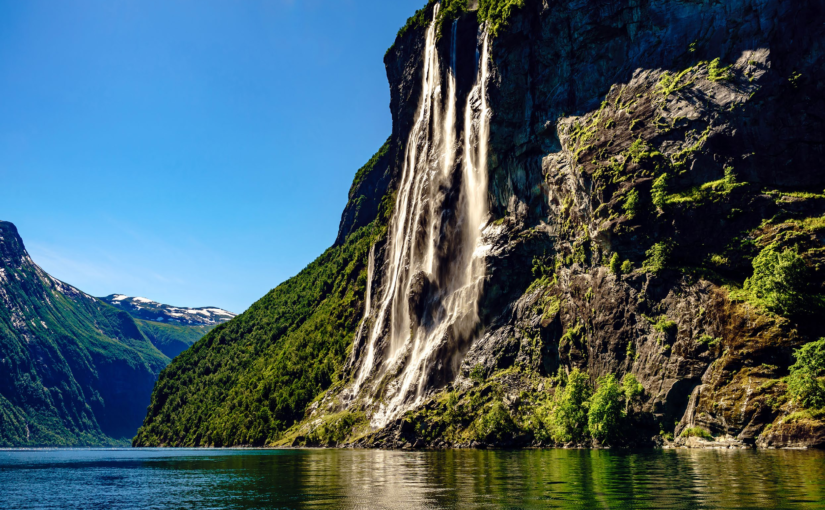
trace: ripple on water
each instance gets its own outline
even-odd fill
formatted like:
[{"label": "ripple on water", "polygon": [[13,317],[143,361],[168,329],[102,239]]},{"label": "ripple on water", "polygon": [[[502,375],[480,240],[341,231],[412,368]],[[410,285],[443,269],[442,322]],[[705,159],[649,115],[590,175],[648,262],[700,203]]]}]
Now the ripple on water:
[{"label": "ripple on water", "polygon": [[752,451],[682,450],[627,452],[577,450],[404,452],[367,450],[230,450],[72,449],[64,450],[0,450],[0,508],[29,509],[145,508],[150,509],[182,508],[203,509],[298,508],[325,509],[526,508],[825,508],[825,451]]}]

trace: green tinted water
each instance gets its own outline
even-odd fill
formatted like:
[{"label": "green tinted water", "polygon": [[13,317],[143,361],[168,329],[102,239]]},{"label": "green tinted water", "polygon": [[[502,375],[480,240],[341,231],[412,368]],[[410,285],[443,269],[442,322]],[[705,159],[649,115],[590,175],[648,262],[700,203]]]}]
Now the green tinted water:
[{"label": "green tinted water", "polygon": [[0,450],[0,508],[26,509],[103,508],[124,509],[177,508],[208,509],[291,508],[335,509],[374,508],[745,508],[825,508],[825,451],[696,451],[680,450],[632,452],[561,450],[529,451],[458,451],[412,452],[360,450],[161,450],[150,449],[94,450]]}]

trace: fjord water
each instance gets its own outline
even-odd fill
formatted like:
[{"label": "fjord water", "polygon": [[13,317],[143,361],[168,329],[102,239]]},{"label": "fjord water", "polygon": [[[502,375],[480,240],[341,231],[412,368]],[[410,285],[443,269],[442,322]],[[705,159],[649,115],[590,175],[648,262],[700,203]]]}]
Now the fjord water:
[{"label": "fjord water", "polygon": [[0,509],[157,509],[176,508],[201,509],[302,508],[321,509],[528,508],[825,508],[825,451],[767,451],[677,450],[632,452],[576,450],[486,451],[432,451],[410,452],[369,450],[248,450],[73,449],[67,450],[0,450]]}]

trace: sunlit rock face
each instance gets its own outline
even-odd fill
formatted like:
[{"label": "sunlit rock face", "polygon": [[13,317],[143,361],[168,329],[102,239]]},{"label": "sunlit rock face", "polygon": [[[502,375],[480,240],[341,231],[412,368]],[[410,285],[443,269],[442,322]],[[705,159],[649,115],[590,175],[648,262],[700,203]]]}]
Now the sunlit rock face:
[{"label": "sunlit rock face", "polygon": [[[559,433],[558,399],[573,377],[589,392],[632,374],[644,391],[620,397],[622,422],[615,445],[704,444],[706,437],[725,438],[720,446],[821,446],[822,413],[800,414],[784,383],[797,347],[825,335],[822,322],[825,210],[823,55],[825,16],[821,2],[638,0],[483,2],[483,13],[433,0],[408,23],[384,58],[391,94],[392,134],[372,160],[356,173],[335,245],[294,278],[280,285],[244,313],[211,333],[163,372],[135,445],[339,445],[411,447],[603,444],[590,433],[586,404],[576,403],[578,437]],[[778,252],[803,260],[795,277],[775,263],[755,279],[755,260],[778,260]],[[776,291],[797,305],[772,312],[764,296]]]},{"label": "sunlit rock face", "polygon": [[[740,285],[752,273],[751,260],[777,233],[763,222],[779,216],[814,217],[823,213],[823,198],[782,198],[771,190],[823,192],[823,11],[819,2],[740,1],[730,2],[552,2],[528,0],[496,35],[470,11],[453,20],[407,31],[385,57],[392,96],[393,131],[387,155],[386,184],[374,193],[395,192],[395,207],[386,238],[375,245],[369,280],[371,303],[356,336],[348,365],[349,382],[310,411],[309,418],[324,415],[324,409],[363,409],[374,431],[387,428],[364,443],[414,444],[417,432],[408,424],[442,405],[445,391],[468,395],[480,384],[468,377],[473,370],[488,378],[504,372],[495,392],[516,395],[550,391],[549,375],[579,367],[594,381],[602,375],[634,373],[645,388],[639,425],[645,436],[697,426],[753,444],[766,425],[788,411],[776,402],[778,387],[768,384],[786,373],[793,348],[822,334],[821,327],[804,318],[781,318],[730,299],[724,284]],[[815,286],[821,287],[821,235],[802,232]],[[657,243],[668,248],[665,266],[650,270],[650,251]],[[529,396],[509,411],[521,419],[531,412]],[[656,180],[667,173],[664,200],[655,199]],[[607,266],[614,255],[630,264],[617,274]],[[427,7],[428,19],[438,19],[438,2]],[[638,195],[637,211],[626,207],[630,194]],[[712,184],[727,177],[728,191]]]}]

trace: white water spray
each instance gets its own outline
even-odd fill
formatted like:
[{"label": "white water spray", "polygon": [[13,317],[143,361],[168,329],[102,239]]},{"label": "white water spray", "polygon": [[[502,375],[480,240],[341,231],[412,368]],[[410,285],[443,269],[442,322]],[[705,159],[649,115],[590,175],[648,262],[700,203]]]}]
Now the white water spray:
[{"label": "white water spray", "polygon": [[[487,161],[490,111],[487,105],[488,39],[486,32],[480,31],[481,49],[475,85],[467,97],[464,113],[463,143],[459,144],[456,122],[457,99],[456,70],[457,21],[452,24],[449,68],[446,73],[446,98],[442,98],[441,74],[436,46],[436,4],[433,21],[427,31],[421,96],[415,122],[408,139],[394,214],[389,230],[383,270],[383,294],[374,311],[368,290],[367,311],[356,338],[360,342],[367,316],[376,310],[366,347],[351,393],[354,397],[371,380],[370,391],[381,381],[380,395],[374,395],[384,402],[372,417],[373,426],[380,427],[406,409],[417,404],[431,386],[445,383],[445,378],[454,376],[463,354],[477,332],[479,299],[485,276],[485,262],[476,250],[487,215]],[[459,169],[456,164],[459,149],[461,153]]]}]

